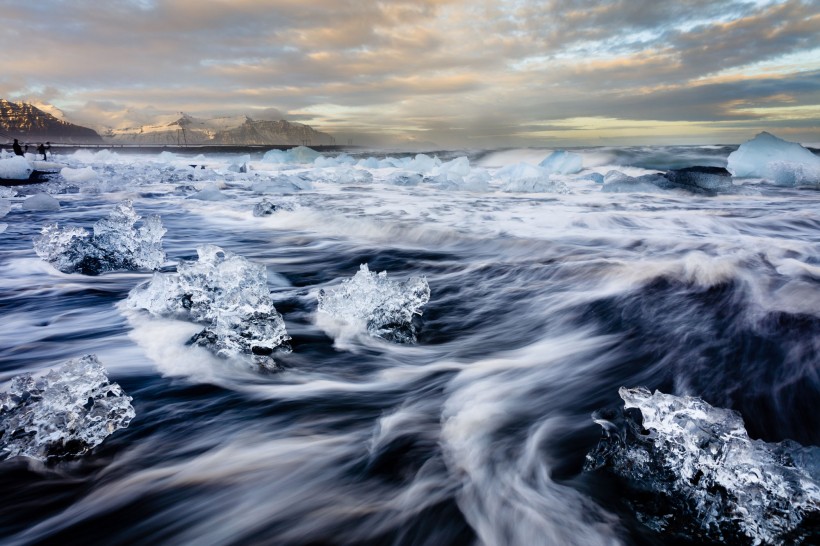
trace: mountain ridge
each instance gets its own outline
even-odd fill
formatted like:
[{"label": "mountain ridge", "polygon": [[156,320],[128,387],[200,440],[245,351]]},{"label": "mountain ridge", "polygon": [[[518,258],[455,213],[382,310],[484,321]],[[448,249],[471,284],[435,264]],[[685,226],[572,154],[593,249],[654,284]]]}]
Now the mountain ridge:
[{"label": "mountain ridge", "polygon": [[103,133],[103,138],[108,142],[114,144],[199,145],[312,145],[335,144],[335,139],[331,135],[317,130],[308,125],[284,120],[273,121],[263,120],[254,120],[248,116],[230,116],[207,119],[197,118],[181,112],[179,118],[169,123],[117,129],[109,129]]},{"label": "mountain ridge", "polygon": [[90,128],[64,121],[28,103],[23,102],[17,103],[0,98],[0,138],[4,137],[10,140],[16,138],[24,142],[34,141],[78,144],[103,143],[103,140],[97,132]]}]

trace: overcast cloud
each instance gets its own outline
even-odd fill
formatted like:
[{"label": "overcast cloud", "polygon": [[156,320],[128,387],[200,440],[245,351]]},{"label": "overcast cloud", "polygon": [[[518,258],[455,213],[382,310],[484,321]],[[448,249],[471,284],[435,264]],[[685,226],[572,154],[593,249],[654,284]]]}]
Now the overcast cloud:
[{"label": "overcast cloud", "polygon": [[414,139],[455,146],[473,146],[610,142],[739,142],[766,128],[794,140],[820,142],[820,0],[748,0],[659,2],[655,0],[568,1],[474,0],[383,1],[325,0],[136,0],[111,2],[46,0],[27,2],[0,0],[0,98],[54,103],[71,120],[90,125],[122,127],[147,123],[181,111],[204,117],[244,113],[259,119],[285,118],[302,121],[343,138]]}]

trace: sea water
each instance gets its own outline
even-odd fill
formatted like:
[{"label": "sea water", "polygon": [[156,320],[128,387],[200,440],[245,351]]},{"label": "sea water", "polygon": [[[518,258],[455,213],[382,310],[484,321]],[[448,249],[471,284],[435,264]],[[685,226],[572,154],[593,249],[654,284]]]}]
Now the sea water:
[{"label": "sea water", "polygon": [[[14,188],[0,237],[0,381],[25,373],[42,374],[62,363],[92,353],[133,401],[134,419],[84,456],[41,460],[13,456],[0,463],[0,542],[7,544],[414,544],[561,545],[661,544],[683,539],[642,523],[613,479],[583,469],[602,432],[591,416],[602,408],[623,407],[618,388],[646,388],[739,412],[750,437],[769,443],[792,440],[806,446],[820,444],[820,215],[820,192],[813,188],[780,187],[758,179],[734,179],[731,190],[706,195],[679,190],[604,192],[594,176],[617,170],[630,178],[690,166],[724,166],[732,147],[581,148],[584,171],[521,184],[512,192],[503,169],[526,163],[535,167],[553,151],[535,149],[409,154],[352,151],[344,159],[310,164],[266,161],[260,152],[247,155],[144,154],[83,151],[53,158],[71,169],[92,169],[94,177],[58,177],[46,184]],[[210,244],[263,267],[271,300],[287,331],[289,350],[276,353],[274,370],[190,342],[204,326],[183,315],[156,316],[126,304],[132,291],[195,260],[200,246]],[[120,270],[93,275],[61,272],[34,252],[45,225],[89,229],[127,201],[141,218],[160,217],[166,261],[152,269]],[[320,310],[320,294],[335,294],[364,267],[400,284],[423,278],[430,299],[412,311],[412,338],[406,344]],[[60,210],[25,210],[23,201],[35,193],[50,193]]]}]

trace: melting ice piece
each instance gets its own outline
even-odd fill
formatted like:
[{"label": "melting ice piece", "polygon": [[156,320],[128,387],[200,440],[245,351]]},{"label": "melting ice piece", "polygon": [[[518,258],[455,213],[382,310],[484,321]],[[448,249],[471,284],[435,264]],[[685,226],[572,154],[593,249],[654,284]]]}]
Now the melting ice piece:
[{"label": "melting ice piece", "polygon": [[0,459],[22,456],[43,460],[65,456],[81,455],[98,445],[108,436],[117,430],[127,427],[136,414],[130,402],[132,398],[126,395],[118,384],[110,382],[104,368],[95,355],[86,355],[81,358],[69,361],[59,368],[38,379],[27,373],[13,378],[8,391],[0,394]]},{"label": "melting ice piece", "polygon": [[805,448],[791,441],[771,444],[749,438],[740,415],[735,411],[713,407],[697,397],[678,397],[640,388],[618,390],[627,410],[609,416],[599,412],[593,417],[604,429],[605,436],[587,456],[585,471],[603,469],[621,478],[629,490],[628,497],[640,520],[655,530],[692,539],[738,544],[800,544],[815,532],[820,514],[820,447]]},{"label": "melting ice piece", "polygon": [[255,205],[253,211],[253,216],[258,217],[269,216],[273,214],[277,209],[276,205],[266,200],[263,200]]},{"label": "melting ice piece", "polygon": [[22,210],[33,211],[55,211],[60,209],[60,203],[53,197],[44,193],[38,193],[32,195],[24,200],[22,206]]},{"label": "melting ice piece", "polygon": [[583,157],[579,154],[562,150],[559,150],[552,153],[538,164],[539,166],[552,173],[563,174],[575,174],[579,172],[583,169]]},{"label": "melting ice piece", "polygon": [[270,150],[263,155],[262,162],[284,164],[302,164],[313,163],[317,158],[322,157],[320,153],[310,148],[303,146],[298,146],[288,150]]},{"label": "melting ice piece", "polygon": [[637,177],[631,177],[619,171],[608,171],[605,176],[601,191],[605,192],[620,193],[658,193],[668,188],[673,187],[666,178],[661,175],[652,174],[644,175]]},{"label": "melting ice piece", "polygon": [[159,269],[165,261],[165,255],[162,249],[162,238],[166,231],[163,227],[159,216],[152,216],[146,219],[141,227],[135,228],[136,222],[141,218],[134,210],[130,201],[127,200],[115,207],[108,217],[100,220],[94,225],[92,236],[83,228],[72,227],[61,229],[55,224],[46,225],[42,228],[40,236],[34,239],[34,249],[39,256],[59,270],[66,273],[77,272],[88,275],[96,275],[107,271],[122,270]]},{"label": "melting ice piece", "polygon": [[126,302],[127,306],[134,309],[144,309],[153,315],[181,319],[204,325],[204,329],[193,337],[189,342],[208,348],[224,358],[232,358],[250,354],[253,362],[262,368],[275,369],[276,365],[272,357],[274,350],[287,353],[289,340],[282,317],[275,309],[267,285],[266,267],[212,245],[204,245],[197,248],[198,261],[180,261],[176,274],[155,273],[152,280],[132,290]]},{"label": "melting ice piece", "polygon": [[508,179],[501,188],[502,191],[507,192],[540,193],[544,192],[566,194],[571,193],[568,187],[563,181],[551,179],[549,170],[522,162],[517,164],[506,166],[496,172],[496,177]]},{"label": "melting ice piece", "polygon": [[0,159],[0,178],[16,180],[27,180],[33,172],[33,166],[24,157],[17,156],[9,158]]},{"label": "melting ice piece", "polygon": [[735,151],[728,156],[727,168],[735,177],[749,177],[766,178],[780,185],[789,186],[808,184],[820,184],[820,158],[799,144],[783,140],[767,132],[762,132],[753,139],[744,143]]},{"label": "melting ice piece", "polygon": [[366,264],[362,264],[354,277],[344,280],[339,287],[320,291],[318,298],[318,311],[329,315],[340,321],[355,325],[359,325],[371,335],[400,343],[412,343],[416,341],[417,327],[413,322],[414,317],[422,314],[422,308],[430,299],[430,289],[425,277],[414,277],[404,282],[389,280],[385,271],[379,273],[371,272]]}]

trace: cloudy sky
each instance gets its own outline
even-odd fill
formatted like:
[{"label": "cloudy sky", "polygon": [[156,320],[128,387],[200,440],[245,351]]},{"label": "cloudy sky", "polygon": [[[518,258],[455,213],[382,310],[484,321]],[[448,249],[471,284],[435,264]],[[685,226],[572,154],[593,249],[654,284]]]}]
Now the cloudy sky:
[{"label": "cloudy sky", "polygon": [[642,143],[740,143],[763,129],[802,142],[820,142],[820,0],[558,0],[538,1],[506,0],[107,0],[0,0],[0,98],[55,104],[70,120],[98,127],[138,125],[181,111],[202,117],[243,113],[260,120],[285,117],[354,141],[415,139],[450,146],[468,146]]}]

